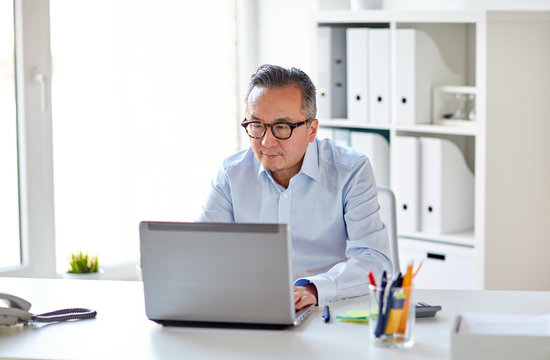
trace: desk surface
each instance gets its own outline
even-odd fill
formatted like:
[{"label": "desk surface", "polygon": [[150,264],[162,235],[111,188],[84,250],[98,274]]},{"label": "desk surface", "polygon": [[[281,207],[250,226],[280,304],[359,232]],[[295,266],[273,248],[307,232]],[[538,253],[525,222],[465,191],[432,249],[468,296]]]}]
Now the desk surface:
[{"label": "desk surface", "polygon": [[[61,280],[10,278],[0,278],[0,292],[11,293],[26,299],[33,304],[30,312],[39,313],[70,307],[88,307],[98,311],[97,319],[56,324],[0,327],[0,358],[27,359],[87,359],[110,358],[155,359],[181,358],[190,359],[334,359],[445,359],[450,357],[450,337],[451,325],[456,313],[467,311],[537,314],[550,313],[550,292],[471,291],[449,290],[417,290],[417,299],[435,305],[442,305],[443,309],[433,319],[417,319],[415,330],[416,345],[409,349],[390,350],[374,347],[368,342],[368,326],[331,320],[327,325],[321,319],[321,309],[317,309],[303,324],[296,328],[284,330],[249,330],[163,327],[147,319],[145,315],[142,282],[82,280]],[[345,311],[365,308],[365,297],[336,303],[331,306],[332,317]]]}]

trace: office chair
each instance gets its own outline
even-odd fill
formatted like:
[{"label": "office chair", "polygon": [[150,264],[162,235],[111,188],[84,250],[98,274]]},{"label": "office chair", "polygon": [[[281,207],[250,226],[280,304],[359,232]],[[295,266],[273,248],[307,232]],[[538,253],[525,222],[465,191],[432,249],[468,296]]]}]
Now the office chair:
[{"label": "office chair", "polygon": [[378,193],[378,200],[380,207],[380,214],[382,222],[385,224],[390,242],[391,259],[394,265],[394,270],[395,274],[399,273],[400,269],[398,249],[397,222],[396,211],[396,203],[395,196],[392,190],[386,187],[379,186],[377,187]]}]

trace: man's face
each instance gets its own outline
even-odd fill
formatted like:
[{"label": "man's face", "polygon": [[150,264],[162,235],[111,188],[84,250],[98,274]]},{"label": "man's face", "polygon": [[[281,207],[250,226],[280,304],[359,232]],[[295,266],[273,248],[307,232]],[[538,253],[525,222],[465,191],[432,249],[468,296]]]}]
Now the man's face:
[{"label": "man's face", "polygon": [[[318,122],[315,118],[309,127],[305,125],[295,128],[290,138],[285,140],[275,138],[270,128],[267,128],[266,133],[262,139],[250,139],[251,146],[257,158],[265,168],[271,171],[274,179],[286,187],[291,177],[298,173],[301,167],[303,158],[310,142],[314,141],[317,130]],[[248,100],[246,117],[247,121],[259,121],[266,124],[271,124],[278,122],[298,123],[307,119],[301,111],[302,105],[302,97],[299,88],[293,85],[288,85],[271,89],[256,87],[251,91]]]}]

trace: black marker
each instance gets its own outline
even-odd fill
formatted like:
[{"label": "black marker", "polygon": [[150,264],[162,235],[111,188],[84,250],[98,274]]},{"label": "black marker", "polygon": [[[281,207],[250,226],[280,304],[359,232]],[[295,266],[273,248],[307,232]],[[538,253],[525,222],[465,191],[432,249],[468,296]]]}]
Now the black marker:
[{"label": "black marker", "polygon": [[325,323],[328,323],[330,320],[330,313],[329,306],[327,305],[325,305],[323,313],[322,318]]}]

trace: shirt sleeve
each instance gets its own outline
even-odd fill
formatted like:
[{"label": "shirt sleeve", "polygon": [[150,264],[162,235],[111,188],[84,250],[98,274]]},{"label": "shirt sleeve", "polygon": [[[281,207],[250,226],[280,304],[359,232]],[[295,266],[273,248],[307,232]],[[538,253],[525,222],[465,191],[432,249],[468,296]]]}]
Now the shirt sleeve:
[{"label": "shirt sleeve", "polygon": [[212,181],[210,190],[205,202],[202,207],[202,211],[196,221],[199,222],[234,222],[233,206],[230,194],[231,194],[230,185],[229,181],[224,168],[221,166],[216,176]]},{"label": "shirt sleeve", "polygon": [[301,286],[311,282],[316,286],[318,295],[318,304],[322,306],[327,303],[344,299],[368,294],[369,290],[368,272],[372,271],[375,278],[379,278],[385,269],[391,277],[394,269],[390,255],[390,245],[387,230],[380,218],[376,184],[370,163],[366,157],[361,157],[354,168],[343,188],[344,210],[344,219],[347,231],[346,250],[347,260],[336,264],[325,273],[298,279],[294,285]]}]

